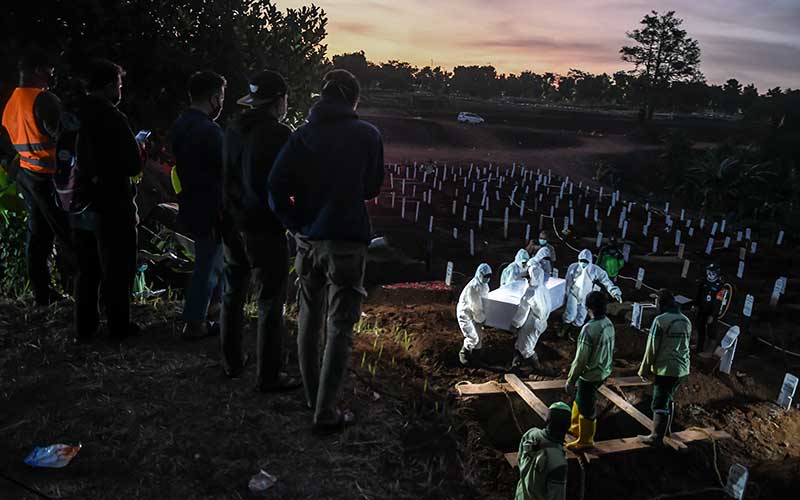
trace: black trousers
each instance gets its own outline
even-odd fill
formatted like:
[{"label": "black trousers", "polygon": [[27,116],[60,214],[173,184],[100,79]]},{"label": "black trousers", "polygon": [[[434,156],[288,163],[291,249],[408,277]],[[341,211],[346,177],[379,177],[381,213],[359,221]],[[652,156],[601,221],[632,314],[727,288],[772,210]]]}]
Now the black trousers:
[{"label": "black trousers", "polygon": [[[704,352],[707,340],[716,341],[717,335],[716,337],[717,318],[713,313],[700,310],[698,310],[695,320],[698,337],[696,352]],[[707,322],[710,317],[712,320],[710,324]]]},{"label": "black trousers", "polygon": [[282,366],[283,335],[285,330],[284,309],[286,301],[288,281],[288,246],[285,234],[242,232],[232,230],[224,232],[223,306],[221,316],[221,345],[224,370],[229,373],[240,370],[243,362],[242,339],[244,324],[244,306],[250,286],[251,276],[255,284],[255,295],[258,308],[257,347],[257,383],[259,387],[266,387],[278,381]]},{"label": "black trousers", "polygon": [[84,339],[91,338],[97,331],[99,323],[99,303],[102,302],[105,308],[110,336],[117,338],[123,338],[128,335],[130,327],[130,302],[137,261],[137,240],[136,217],[129,214],[102,215],[88,211],[71,217],[73,244],[77,255],[78,267],[75,283],[75,319],[76,337]]},{"label": "black trousers", "polygon": [[37,303],[44,304],[49,302],[51,278],[47,259],[53,252],[54,238],[58,237],[70,265],[74,263],[67,213],[58,208],[55,202],[55,193],[52,175],[35,173],[21,167],[15,180],[23,197],[27,213],[27,230],[25,246],[27,274]]}]

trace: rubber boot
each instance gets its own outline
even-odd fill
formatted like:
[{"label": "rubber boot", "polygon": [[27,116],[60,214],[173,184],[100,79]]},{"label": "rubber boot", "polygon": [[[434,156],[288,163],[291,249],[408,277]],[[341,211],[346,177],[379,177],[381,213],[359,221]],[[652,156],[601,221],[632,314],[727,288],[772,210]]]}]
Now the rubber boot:
[{"label": "rubber boot", "polygon": [[515,370],[521,367],[522,364],[524,359],[522,355],[519,351],[515,349],[514,352],[511,365],[511,370]]},{"label": "rubber boot", "polygon": [[537,354],[535,352],[531,357],[526,360],[534,371],[541,371],[542,367]]},{"label": "rubber boot", "polygon": [[573,402],[572,408],[571,419],[571,424],[567,432],[573,436],[578,436],[579,428],[579,412],[578,407],[576,402]]},{"label": "rubber boot", "polygon": [[668,410],[669,410],[667,426],[666,425],[665,436],[671,436],[673,423],[675,414],[675,402],[673,399],[669,404]]},{"label": "rubber boot", "polygon": [[572,450],[580,450],[594,447],[594,438],[596,431],[596,420],[591,420],[586,418],[581,415],[579,418],[579,434],[578,439],[567,444],[565,448]]},{"label": "rubber boot", "polygon": [[459,362],[464,366],[468,366],[470,363],[470,352],[463,348],[462,348],[459,353]]},{"label": "rubber boot", "polygon": [[664,410],[658,410],[654,413],[653,420],[653,425],[652,432],[648,435],[643,435],[637,436],[639,440],[645,444],[656,447],[663,446],[663,439],[669,423],[669,413]]}]

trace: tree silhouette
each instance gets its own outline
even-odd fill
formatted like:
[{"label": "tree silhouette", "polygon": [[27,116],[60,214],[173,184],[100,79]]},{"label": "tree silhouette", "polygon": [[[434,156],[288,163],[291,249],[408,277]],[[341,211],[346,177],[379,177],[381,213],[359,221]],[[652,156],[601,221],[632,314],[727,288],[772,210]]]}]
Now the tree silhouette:
[{"label": "tree silhouette", "polygon": [[674,10],[660,16],[656,10],[645,16],[641,22],[642,28],[627,33],[628,37],[637,43],[635,45],[622,47],[620,51],[622,60],[634,64],[634,68],[631,72],[639,77],[646,89],[642,117],[647,120],[652,119],[657,94],[664,92],[673,82],[699,80],[703,78],[698,68],[700,61],[700,49],[697,41],[687,36],[687,32],[681,28],[683,20],[676,17]]}]

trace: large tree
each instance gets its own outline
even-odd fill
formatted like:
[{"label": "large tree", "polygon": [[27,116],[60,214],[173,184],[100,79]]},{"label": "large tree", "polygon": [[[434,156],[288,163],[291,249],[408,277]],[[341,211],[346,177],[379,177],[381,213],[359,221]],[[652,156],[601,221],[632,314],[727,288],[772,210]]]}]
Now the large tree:
[{"label": "large tree", "polygon": [[628,37],[637,44],[629,46],[623,46],[620,50],[622,60],[635,65],[631,73],[637,76],[644,86],[645,92],[641,116],[645,119],[651,119],[658,96],[668,90],[673,82],[700,80],[704,78],[698,68],[701,52],[697,41],[689,37],[682,27],[683,20],[675,16],[675,11],[670,11],[665,14],[659,14],[656,10],[644,16],[640,23],[642,27],[626,33]]},{"label": "large tree", "polygon": [[[108,2],[101,0],[60,0],[47,2],[17,2],[9,6],[0,17],[0,31],[12,42],[0,44],[0,73],[5,94],[14,83],[14,65],[19,53],[33,45],[48,48],[54,54],[60,54],[59,74],[75,75],[90,58],[105,57],[120,63],[127,71],[123,107],[137,126],[152,128],[169,126],[186,100],[186,81],[192,72],[203,69],[216,70],[227,78],[229,96],[238,97],[247,91],[247,77],[252,71],[267,67],[277,69],[287,77],[291,90],[292,117],[297,121],[309,107],[311,91],[318,91],[322,72],[326,67],[324,40],[327,20],[324,12],[318,7],[279,10],[271,0],[225,0],[211,2],[204,0],[129,0],[122,2]],[[235,99],[227,99],[226,108],[235,109]]]}]

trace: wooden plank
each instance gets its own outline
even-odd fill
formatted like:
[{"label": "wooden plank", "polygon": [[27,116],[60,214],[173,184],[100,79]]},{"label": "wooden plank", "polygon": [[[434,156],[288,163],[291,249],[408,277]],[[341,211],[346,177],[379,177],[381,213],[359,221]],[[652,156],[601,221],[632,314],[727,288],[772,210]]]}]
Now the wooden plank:
[{"label": "wooden plank", "polygon": [[651,430],[653,425],[653,421],[629,403],[622,397],[617,394],[609,388],[605,386],[600,386],[598,391],[618,407],[629,415],[647,429]]},{"label": "wooden plank", "polygon": [[546,421],[549,409],[547,405],[539,399],[527,385],[514,374],[505,374],[504,378],[516,392],[540,417],[544,421]]},{"label": "wooden plank", "polygon": [[[641,412],[619,395],[606,386],[601,386],[598,391],[618,407],[633,418],[648,430],[652,430],[654,424],[651,419]],[[681,442],[665,437],[664,442],[666,445],[676,450],[686,449],[686,445]]]},{"label": "wooden plank", "polygon": [[[602,441],[596,442],[594,448],[586,450],[595,456],[599,456],[617,453],[623,453],[642,449],[651,448],[634,437]],[[702,430],[696,429],[688,429],[683,431],[671,434],[673,439],[686,443],[707,440],[710,434],[714,439],[728,439],[732,437],[726,432],[709,429]],[[518,467],[517,453],[506,453],[504,456],[512,467]],[[573,461],[575,455],[572,456],[567,458]]]},{"label": "wooden plank", "polygon": [[[506,391],[511,391],[512,389],[509,384],[505,384],[494,381],[478,384],[462,384],[455,387],[460,396],[480,395],[491,394],[500,394]],[[645,381],[638,377],[622,377],[620,378],[611,378],[607,380],[606,385],[621,387],[627,387],[646,386],[651,385],[651,382]],[[539,390],[552,390],[563,389],[566,382],[563,378],[562,380],[532,381],[525,382],[525,385],[534,391]]]}]

